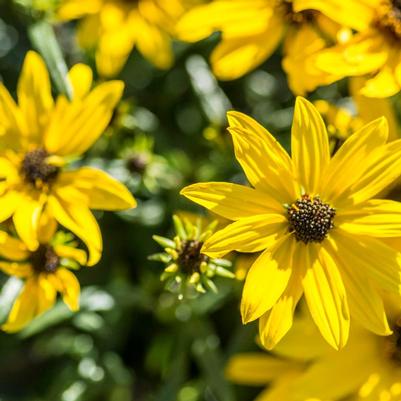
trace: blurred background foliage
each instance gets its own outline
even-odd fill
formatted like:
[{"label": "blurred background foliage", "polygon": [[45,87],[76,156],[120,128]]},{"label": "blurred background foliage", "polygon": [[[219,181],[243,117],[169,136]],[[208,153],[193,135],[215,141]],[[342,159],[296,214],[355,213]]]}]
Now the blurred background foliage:
[{"label": "blurred background foliage", "polygon": [[[202,181],[219,181],[244,182],[244,178],[233,156],[230,139],[225,130],[225,111],[233,108],[251,115],[272,131],[289,151],[289,136],[294,98],[287,86],[279,52],[257,70],[240,79],[230,82],[217,82],[211,74],[207,61],[209,53],[220,38],[217,34],[195,45],[174,43],[176,58],[175,66],[167,71],[157,70],[134,50],[119,77],[126,85],[124,100],[118,108],[108,130],[80,163],[99,166],[124,182],[139,200],[139,208],[117,214],[97,214],[105,242],[102,261],[95,267],[82,269],[77,274],[82,285],[81,310],[74,315],[61,303],[16,335],[0,333],[0,401],[19,401],[149,401],[243,401],[252,400],[260,390],[234,386],[224,378],[224,367],[228,358],[236,352],[255,349],[256,324],[242,326],[238,309],[242,284],[241,280],[217,279],[218,294],[210,292],[195,299],[179,301],[175,295],[164,290],[160,277],[164,267],[161,263],[148,260],[148,256],[161,250],[151,235],[156,234],[171,238],[173,234],[172,215],[178,211],[203,212],[179,196],[179,190],[187,184]],[[14,94],[18,76],[25,53],[32,48],[32,26],[44,15],[40,11],[32,12],[32,0],[0,0],[0,78]],[[84,62],[94,67],[93,60],[82,53],[74,40],[74,23],[55,26],[56,37],[67,65]],[[318,90],[311,95],[311,99],[330,99],[352,109],[346,82],[341,82]],[[20,281],[1,275],[0,318],[4,321],[13,300],[20,287]],[[47,7],[50,0],[36,1],[36,6]]]}]

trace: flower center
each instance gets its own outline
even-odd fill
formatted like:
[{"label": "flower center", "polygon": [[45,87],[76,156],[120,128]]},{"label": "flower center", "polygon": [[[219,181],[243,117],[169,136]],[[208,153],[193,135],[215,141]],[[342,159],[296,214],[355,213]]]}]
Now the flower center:
[{"label": "flower center", "polygon": [[376,20],[376,26],[388,36],[393,39],[399,42],[401,39],[401,0],[382,0],[381,4],[379,5],[378,16]]},{"label": "flower center", "polygon": [[335,215],[335,209],[329,205],[322,202],[319,196],[312,196],[305,194],[291,205],[287,207],[287,212],[289,224],[289,230],[294,233],[297,241],[301,241],[306,244],[310,242],[322,242],[326,237],[328,233],[333,227],[333,219]]},{"label": "flower center", "polygon": [[47,159],[49,155],[47,151],[41,148],[29,152],[27,152],[23,160],[21,169],[25,179],[25,181],[39,188],[45,183],[49,183],[54,180],[57,176],[59,172],[59,167],[47,163]]},{"label": "flower center", "polygon": [[182,247],[179,253],[178,262],[184,271],[188,273],[200,272],[200,266],[202,262],[207,262],[209,258],[205,255],[200,252],[203,245],[203,242],[195,240],[187,240],[183,242]]},{"label": "flower center", "polygon": [[52,246],[48,245],[40,245],[36,251],[31,254],[31,262],[34,269],[37,273],[54,273],[58,268],[60,263],[60,259],[54,250]]}]

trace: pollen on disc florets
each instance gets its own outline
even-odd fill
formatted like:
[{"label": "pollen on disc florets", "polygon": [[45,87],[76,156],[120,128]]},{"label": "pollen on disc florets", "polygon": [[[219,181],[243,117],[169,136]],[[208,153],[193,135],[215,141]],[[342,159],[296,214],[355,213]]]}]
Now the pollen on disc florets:
[{"label": "pollen on disc florets", "polygon": [[35,186],[39,186],[43,184],[43,183],[47,184],[54,180],[57,176],[59,172],[59,167],[52,165],[47,162],[47,159],[49,156],[48,152],[42,148],[40,148],[27,152],[22,162],[21,169],[25,179],[27,182]]},{"label": "pollen on disc florets", "polygon": [[333,219],[335,215],[335,209],[329,205],[321,201],[319,196],[312,196],[305,194],[291,205],[287,207],[287,211],[289,224],[289,230],[294,233],[296,240],[304,242],[306,244],[310,242],[322,242],[326,237],[328,233],[333,227]]},{"label": "pollen on disc florets", "polygon": [[203,241],[193,240],[184,240],[182,243],[178,258],[178,262],[181,267],[185,272],[189,273],[200,272],[200,267],[202,262],[208,262],[209,258],[205,255],[201,253],[201,249],[203,245]]},{"label": "pollen on disc florets", "polygon": [[37,250],[31,254],[31,262],[34,269],[37,273],[54,273],[60,265],[60,257],[56,253],[51,245],[45,245],[41,244]]}]

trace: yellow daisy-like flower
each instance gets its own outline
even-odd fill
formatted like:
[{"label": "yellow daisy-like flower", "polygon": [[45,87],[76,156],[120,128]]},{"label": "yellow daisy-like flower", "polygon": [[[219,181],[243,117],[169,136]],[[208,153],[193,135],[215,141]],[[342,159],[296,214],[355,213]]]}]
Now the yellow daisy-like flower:
[{"label": "yellow daisy-like flower", "polygon": [[96,62],[99,73],[104,76],[114,76],[121,70],[134,46],[152,63],[158,68],[165,69],[171,67],[173,60],[173,55],[171,43],[171,36],[174,30],[174,23],[184,11],[184,0],[139,0],[135,1],[115,0],[62,0],[59,8],[58,15],[61,20],[67,20],[83,18],[79,25],[78,40],[82,47],[89,49],[96,49]]},{"label": "yellow daisy-like flower", "polygon": [[359,31],[351,40],[321,53],[316,60],[318,68],[328,73],[335,72],[339,77],[354,76],[368,76],[365,86],[361,90],[364,96],[381,98],[394,95],[401,90],[401,0],[352,0],[348,1],[334,0],[306,0],[302,7],[311,8],[323,12],[338,22]]},{"label": "yellow daisy-like flower", "polygon": [[40,56],[34,52],[29,52],[26,57],[17,90],[18,106],[1,82],[0,85],[0,222],[12,217],[18,235],[33,252],[38,246],[37,232],[41,213],[46,212],[83,240],[90,252],[89,265],[95,264],[100,258],[102,250],[102,239],[98,225],[90,209],[111,210],[120,210],[135,207],[135,200],[125,186],[100,170],[88,167],[69,170],[65,168],[72,159],[82,154],[97,140],[109,123],[115,106],[122,95],[123,83],[118,81],[101,84],[91,91],[91,70],[87,67],[79,64],[73,67],[69,74],[74,90],[74,99],[70,102],[63,96],[59,96],[55,102],[53,101],[48,73],[44,63]]},{"label": "yellow daisy-like flower", "polygon": [[236,355],[230,359],[226,372],[228,378],[238,384],[257,386],[269,386],[259,394],[255,401],[344,401],[399,401],[401,397],[401,327],[394,322],[394,334],[389,337],[380,337],[360,328],[356,328],[351,331],[350,341],[342,351],[333,351],[323,341],[308,319],[302,318],[295,321],[293,329],[272,354],[262,353],[246,353]]},{"label": "yellow daisy-like flower", "polygon": [[401,254],[381,240],[401,236],[401,202],[372,198],[393,182],[401,173],[401,139],[387,144],[388,128],[385,118],[375,120],[351,135],[331,159],[327,130],[322,119],[314,106],[303,98],[297,98],[292,129],[292,159],[271,134],[251,118],[239,112],[228,112],[229,130],[233,139],[236,156],[253,188],[229,183],[212,182],[195,184],[183,189],[182,195],[218,214],[234,222],[211,236],[204,244],[202,252],[211,257],[221,257],[230,251],[249,252],[262,252],[250,269],[244,287],[241,305],[242,318],[244,323],[260,318],[259,323],[261,340],[267,348],[272,349],[291,327],[294,310],[299,299],[304,294],[313,318],[324,338],[335,348],[342,348],[347,342],[351,316],[372,332],[382,335],[390,335],[390,331],[379,290],[383,289],[397,294],[401,294]]},{"label": "yellow daisy-like flower", "polygon": [[313,58],[315,54],[338,40],[344,39],[344,33],[337,24],[330,20],[322,13],[314,11],[296,11],[305,0],[214,0],[208,4],[193,8],[183,16],[176,28],[178,38],[191,42],[200,40],[217,31],[222,33],[221,41],[211,55],[211,61],[214,73],[219,79],[228,80],[238,78],[254,69],[268,59],[284,39],[284,51],[283,68],[287,72],[291,89],[299,95],[313,90],[319,85],[325,85],[335,81],[337,73],[331,74],[323,73],[315,68]]},{"label": "yellow daisy-like flower", "polygon": [[24,285],[13,305],[7,320],[1,327],[5,331],[12,332],[19,331],[33,319],[53,307],[56,301],[57,293],[61,293],[64,303],[73,311],[77,311],[79,307],[80,286],[76,277],[69,269],[70,267],[77,268],[81,265],[85,265],[87,260],[85,251],[76,248],[76,243],[71,240],[71,236],[61,232],[56,233],[57,224],[47,216],[43,216],[39,232],[39,244],[35,250],[29,250],[23,242],[16,238],[10,236],[4,232],[0,232],[0,256],[5,259],[0,261],[0,269],[7,274],[23,279]]}]

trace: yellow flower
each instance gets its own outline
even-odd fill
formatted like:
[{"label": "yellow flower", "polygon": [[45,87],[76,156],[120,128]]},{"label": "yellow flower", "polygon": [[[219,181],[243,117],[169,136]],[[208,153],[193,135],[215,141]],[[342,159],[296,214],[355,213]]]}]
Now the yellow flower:
[{"label": "yellow flower", "polygon": [[337,40],[341,40],[344,34],[340,27],[321,13],[313,11],[305,11],[297,12],[296,8],[303,4],[304,0],[214,0],[208,4],[193,8],[181,18],[176,29],[177,38],[191,42],[200,40],[217,31],[221,31],[222,35],[221,41],[211,55],[211,61],[214,72],[219,79],[228,80],[238,78],[254,69],[268,59],[284,39],[284,51],[283,68],[287,72],[290,86],[293,92],[300,94],[313,90],[319,85],[326,85],[337,79],[337,73],[331,74],[323,73],[315,68],[313,58],[317,52],[332,44]]},{"label": "yellow flower", "polygon": [[272,354],[262,353],[245,353],[236,355],[230,359],[226,372],[227,378],[239,384],[257,386],[268,386],[254,401],[340,401],[344,400],[351,401],[399,401],[401,397],[401,327],[394,323],[394,334],[389,337],[380,337],[358,327],[351,331],[350,340],[346,347],[338,352],[330,349],[323,341],[308,319],[302,318],[295,321],[293,329]]},{"label": "yellow flower", "polygon": [[0,269],[7,274],[23,279],[24,285],[13,305],[6,322],[2,325],[2,329],[9,332],[19,331],[34,318],[52,308],[55,304],[58,292],[62,295],[63,301],[71,311],[77,311],[79,307],[80,286],[76,277],[68,268],[77,268],[81,265],[85,265],[87,260],[85,251],[76,248],[76,243],[71,240],[71,236],[61,232],[56,233],[57,224],[47,216],[43,216],[39,232],[39,244],[35,250],[29,250],[23,242],[11,236],[4,232],[0,232],[0,254],[4,259],[0,261]]},{"label": "yellow flower", "polygon": [[82,47],[89,49],[96,48],[96,62],[99,73],[104,76],[114,76],[122,69],[134,46],[152,63],[157,67],[163,69],[169,68],[173,62],[173,55],[171,41],[174,23],[184,10],[184,0],[144,0],[132,1],[110,0],[62,0],[58,14],[61,20],[83,18],[79,25],[78,40]]},{"label": "yellow flower", "polygon": [[89,251],[89,265],[93,265],[99,260],[102,250],[102,239],[98,224],[89,209],[112,210],[120,210],[135,206],[135,201],[125,186],[100,170],[88,167],[66,170],[66,166],[72,158],[81,155],[97,140],[109,123],[113,110],[123,91],[123,84],[118,81],[103,83],[91,91],[91,72],[89,68],[79,64],[73,67],[69,74],[75,93],[74,99],[70,102],[63,96],[59,96],[55,103],[52,98],[49,77],[44,62],[37,53],[29,52],[26,57],[17,88],[18,106],[4,86],[0,83],[0,222],[12,217],[18,235],[32,251],[38,248],[37,229],[42,212],[47,212],[61,224],[82,239]]},{"label": "yellow flower", "polygon": [[338,22],[358,31],[353,38],[344,44],[336,46],[321,53],[316,59],[317,65],[322,71],[329,73],[334,71],[340,78],[348,76],[365,76],[369,77],[361,91],[364,96],[380,98],[392,96],[401,90],[401,0],[371,0],[367,1],[355,0],[344,1],[334,0],[305,0],[303,7],[310,8],[321,11]]},{"label": "yellow flower", "polygon": [[246,323],[259,318],[260,335],[263,343],[269,349],[273,348],[291,327],[294,310],[299,299],[304,294],[313,318],[324,338],[335,348],[342,348],[347,342],[351,316],[371,331],[381,335],[389,335],[390,331],[379,290],[383,289],[397,294],[401,293],[401,254],[380,240],[401,235],[401,202],[372,198],[393,182],[401,173],[401,139],[387,144],[388,127],[384,118],[373,121],[349,137],[331,159],[328,136],[322,119],[314,106],[303,98],[297,98],[292,129],[292,159],[270,133],[248,116],[238,112],[228,112],[229,130],[233,139],[236,156],[253,188],[235,184],[215,182],[194,184],[182,190],[183,196],[234,222],[214,234],[205,242],[202,252],[211,257],[221,257],[233,250],[250,253],[263,251],[249,270],[244,287],[241,306],[242,320]]}]

